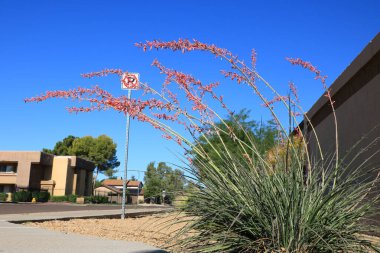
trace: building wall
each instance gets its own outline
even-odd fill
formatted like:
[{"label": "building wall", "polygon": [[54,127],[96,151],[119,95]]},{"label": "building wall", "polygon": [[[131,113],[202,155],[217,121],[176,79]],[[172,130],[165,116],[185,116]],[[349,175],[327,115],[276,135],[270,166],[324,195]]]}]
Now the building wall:
[{"label": "building wall", "polygon": [[87,170],[86,173],[85,188],[86,186],[84,194],[86,196],[92,195],[93,191],[93,171],[89,170]]},{"label": "building wall", "polygon": [[77,175],[77,179],[76,194],[82,196],[86,194],[84,194],[85,190],[85,185],[86,175],[86,171],[87,170],[78,168],[77,171],[78,171]]},{"label": "building wall", "polygon": [[[338,124],[339,146],[340,144],[339,153],[343,156],[357,144],[356,152],[368,146],[369,142],[380,136],[380,128],[374,128],[380,124],[380,117],[376,116],[380,113],[380,101],[379,97],[380,93],[380,75],[379,74],[338,108],[336,110]],[[323,153],[326,155],[331,154],[335,149],[335,127],[333,115],[329,114],[326,118],[315,127],[319,140],[322,146]],[[314,157],[320,158],[316,140],[310,132],[309,134],[312,138],[310,143]],[[347,158],[348,162],[350,158],[358,152],[354,153]],[[375,145],[367,153],[375,150]],[[378,155],[376,159],[380,162]],[[361,140],[363,136],[365,139]]]},{"label": "building wall", "polygon": [[[380,137],[380,117],[378,117],[380,110],[380,33],[374,39],[333,83],[330,88],[332,93],[332,98],[337,117],[339,148],[339,154],[342,159],[346,154],[348,163],[358,153],[368,146],[375,138]],[[318,140],[323,153],[327,158],[333,154],[335,150],[335,125],[331,107],[328,102],[326,97],[322,96],[307,113],[317,133],[318,141],[310,130],[310,126],[307,127],[310,140],[310,149],[314,159],[318,161],[322,158],[319,153]],[[358,163],[380,148],[380,146],[376,144],[369,149],[362,155],[363,159],[358,159]],[[372,160],[373,163],[380,163],[380,156],[376,155]]]},{"label": "building wall", "polygon": [[92,180],[93,170],[95,166],[92,162],[73,156],[56,156],[36,151],[0,151],[0,163],[17,163],[17,173],[0,172],[0,185],[9,187],[10,185],[12,189],[20,188],[18,189],[39,190],[47,190],[53,195],[68,195],[72,194],[83,195],[92,195]]},{"label": "building wall", "polygon": [[40,190],[41,179],[42,181],[44,177],[44,169],[42,165],[40,164],[31,164],[30,170],[29,183],[29,189],[34,191],[35,189],[36,191]]},{"label": "building wall", "polygon": [[50,180],[52,176],[52,166],[43,166],[44,173],[43,178],[45,180]]},{"label": "building wall", "polygon": [[16,184],[17,175],[15,174],[11,174],[1,173],[0,176],[0,184]]},{"label": "building wall", "polygon": [[51,179],[55,181],[54,196],[62,196],[67,194],[66,190],[67,182],[68,171],[70,167],[70,160],[66,157],[55,157],[53,161],[52,173],[52,177]]},{"label": "building wall", "polygon": [[[75,169],[72,167],[71,162],[72,162],[71,158],[65,157],[63,157],[67,159],[68,166],[67,171],[66,178],[65,195],[69,195],[72,194],[74,185],[74,179]],[[53,169],[54,171],[54,166]]]},{"label": "building wall", "polygon": [[[374,178],[377,173],[372,169],[377,169],[378,173],[380,166],[380,154],[375,153],[380,151],[380,39],[380,33],[373,40],[359,55],[335,81],[331,86],[332,97],[336,110],[338,130],[339,156],[340,159],[345,158],[344,164],[350,164],[347,174],[358,168],[364,174],[363,178]],[[319,142],[326,161],[331,159],[334,154],[335,148],[335,126],[331,107],[326,98],[322,96],[308,112],[308,116],[311,120],[317,133],[318,141],[312,133],[310,126],[305,126],[304,131],[308,133],[310,154],[311,152],[314,163],[320,161],[321,157],[319,153],[318,142]],[[380,185],[376,185],[374,190],[379,194],[380,189]],[[370,157],[372,158],[367,162],[365,166],[359,167]],[[380,212],[375,219],[380,221]],[[350,162],[355,158],[354,162]]]},{"label": "building wall", "polygon": [[29,151],[25,152],[11,151],[7,151],[5,152],[0,152],[0,162],[17,162],[17,168],[16,183],[18,188],[25,189],[29,188],[30,179],[31,171],[31,167],[32,163],[40,163],[41,159],[41,152]]}]

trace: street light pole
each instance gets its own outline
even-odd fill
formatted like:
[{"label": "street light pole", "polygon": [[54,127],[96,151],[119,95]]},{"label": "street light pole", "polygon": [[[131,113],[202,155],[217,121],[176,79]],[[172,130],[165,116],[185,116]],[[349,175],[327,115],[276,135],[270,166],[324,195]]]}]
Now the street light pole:
[{"label": "street light pole", "polygon": [[[125,219],[126,196],[127,184],[127,180],[128,158],[128,154],[129,138],[130,118],[130,116],[128,112],[127,111],[126,118],[126,137],[125,156],[124,173],[123,184],[122,203],[122,208],[121,219]],[[128,100],[130,100],[132,90],[130,89],[128,89]]]}]

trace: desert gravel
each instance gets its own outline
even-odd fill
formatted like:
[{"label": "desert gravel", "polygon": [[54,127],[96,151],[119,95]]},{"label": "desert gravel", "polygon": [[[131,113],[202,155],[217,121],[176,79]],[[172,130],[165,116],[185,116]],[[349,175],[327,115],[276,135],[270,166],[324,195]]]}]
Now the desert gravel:
[{"label": "desert gravel", "polygon": [[175,238],[173,238],[177,231],[185,226],[186,222],[177,223],[181,220],[184,221],[184,217],[176,213],[166,213],[164,214],[157,214],[143,217],[120,219],[73,219],[65,221],[59,220],[40,222],[29,222],[24,225],[44,228],[59,231],[66,233],[76,233],[86,235],[96,236],[116,240],[122,240],[142,242],[153,246],[165,249],[171,249],[171,251],[177,251],[169,246],[175,242]]},{"label": "desert gravel", "polygon": [[[187,218],[177,213],[165,213],[163,214],[157,214],[143,217],[131,218],[126,218],[125,220],[115,219],[73,219],[65,221],[59,220],[40,222],[29,222],[24,225],[44,228],[59,231],[66,233],[75,233],[100,237],[116,240],[123,240],[141,242],[173,252],[185,252],[186,250],[171,246],[175,243],[176,238],[174,237],[177,231],[186,225],[186,221],[192,218]],[[371,240],[372,241],[379,245],[380,241],[379,237],[363,235],[363,239]],[[183,221],[179,223],[176,221]]]}]

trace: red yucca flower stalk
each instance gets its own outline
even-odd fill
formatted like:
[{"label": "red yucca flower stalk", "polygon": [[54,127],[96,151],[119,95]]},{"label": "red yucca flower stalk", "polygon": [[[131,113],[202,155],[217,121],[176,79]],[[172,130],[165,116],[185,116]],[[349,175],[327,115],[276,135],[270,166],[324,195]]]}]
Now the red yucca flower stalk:
[{"label": "red yucca flower stalk", "polygon": [[[161,131],[164,138],[175,142],[185,150],[185,157],[189,163],[188,170],[194,177],[196,190],[189,192],[189,200],[182,208],[191,219],[179,235],[189,232],[187,240],[175,238],[182,247],[179,251],[201,252],[361,252],[374,247],[371,243],[358,237],[361,232],[367,230],[359,225],[359,220],[370,210],[368,204],[358,205],[357,200],[364,199],[375,184],[371,182],[367,184],[350,186],[349,182],[356,182],[359,177],[343,178],[345,171],[340,169],[337,150],[335,156],[335,169],[331,175],[311,162],[306,141],[297,121],[299,116],[303,116],[305,123],[310,125],[318,144],[322,159],[322,153],[314,127],[300,105],[296,87],[293,82],[289,82],[289,93],[285,96],[278,93],[271,84],[256,71],[256,52],[252,49],[249,65],[226,49],[194,40],[180,39],[176,41],[147,41],[135,45],[144,50],[168,50],[186,53],[193,51],[207,52],[229,64],[231,70],[221,70],[221,74],[226,78],[240,84],[248,86],[261,101],[262,105],[269,110],[278,128],[275,146],[263,154],[251,129],[247,129],[216,91],[221,83],[215,82],[205,84],[192,75],[166,67],[157,60],[152,63],[165,77],[160,92],[143,82],[140,86],[144,92],[142,97],[135,99],[129,99],[125,96],[115,96],[97,86],[90,88],[78,88],[65,91],[48,91],[39,96],[25,99],[25,102],[40,102],[53,98],[71,99],[86,105],[69,107],[67,111],[76,113],[112,109],[130,116]],[[291,64],[300,66],[310,71],[316,75],[315,79],[321,81],[334,113],[336,137],[336,151],[338,148],[337,123],[331,93],[326,84],[326,76],[322,76],[320,71],[310,63],[300,59],[286,58]],[[106,69],[101,71],[83,74],[84,79],[114,75],[122,77],[125,72],[119,69]],[[289,131],[281,124],[277,109],[277,104],[286,109],[289,115]],[[226,121],[218,114],[219,110],[226,111],[232,120]],[[208,99],[214,99],[219,109],[210,108]],[[269,99],[264,93],[269,91],[274,99]],[[227,145],[226,139],[232,140],[233,147]],[[291,129],[292,121],[296,125],[295,130]],[[176,124],[180,126],[181,130],[175,129]],[[186,134],[181,134],[185,128]],[[187,133],[193,139],[186,137]]]},{"label": "red yucca flower stalk", "polygon": [[[326,82],[327,76],[323,76],[321,75],[321,71],[319,70],[309,62],[303,61],[302,59],[298,58],[295,59],[291,58],[286,58],[291,64],[300,66],[316,74],[315,80],[320,80],[326,93],[325,96],[328,100],[331,106],[334,119],[335,133],[335,170],[338,170],[339,164],[339,151],[338,130],[338,123],[334,106],[335,101],[333,99],[331,95],[331,90],[327,87]],[[336,183],[336,175],[334,180],[333,187],[335,187]],[[322,158],[323,160],[323,156],[321,156]],[[316,133],[315,136],[317,136]]]}]

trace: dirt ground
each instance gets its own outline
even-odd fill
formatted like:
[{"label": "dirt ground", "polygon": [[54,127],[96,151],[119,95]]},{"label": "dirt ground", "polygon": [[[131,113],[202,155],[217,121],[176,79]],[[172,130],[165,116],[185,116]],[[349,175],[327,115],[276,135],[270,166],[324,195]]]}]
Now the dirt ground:
[{"label": "dirt ground", "polygon": [[[62,221],[58,220],[42,222],[31,222],[24,224],[28,226],[40,227],[48,229],[60,231],[66,233],[76,233],[86,235],[91,235],[116,240],[122,240],[142,242],[154,246],[165,249],[168,249],[175,240],[174,236],[179,229],[183,228],[186,224],[186,222],[182,216],[176,213],[163,213],[144,217],[134,218],[126,218],[125,220],[115,219],[74,219],[66,221]],[[179,223],[178,221],[184,221]]]}]

